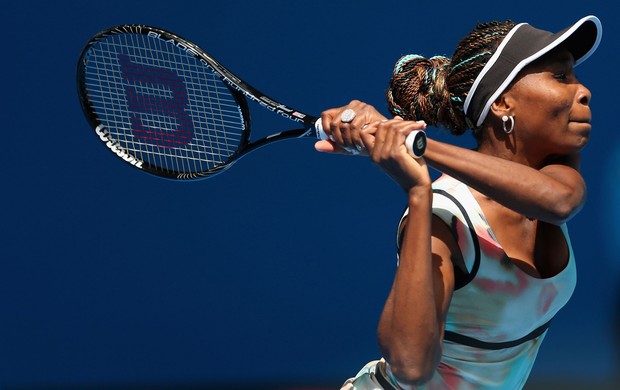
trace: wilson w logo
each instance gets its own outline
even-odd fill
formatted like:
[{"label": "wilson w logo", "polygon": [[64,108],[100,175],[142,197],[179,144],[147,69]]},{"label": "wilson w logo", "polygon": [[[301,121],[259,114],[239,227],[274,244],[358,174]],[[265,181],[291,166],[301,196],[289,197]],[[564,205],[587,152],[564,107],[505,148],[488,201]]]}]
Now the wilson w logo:
[{"label": "wilson w logo", "polygon": [[135,137],[150,144],[162,147],[179,147],[187,144],[192,141],[194,130],[193,122],[185,110],[188,100],[186,88],[181,78],[175,73],[167,69],[133,63],[127,54],[119,54],[119,61],[121,70],[125,83],[125,92],[131,117],[131,124]]}]

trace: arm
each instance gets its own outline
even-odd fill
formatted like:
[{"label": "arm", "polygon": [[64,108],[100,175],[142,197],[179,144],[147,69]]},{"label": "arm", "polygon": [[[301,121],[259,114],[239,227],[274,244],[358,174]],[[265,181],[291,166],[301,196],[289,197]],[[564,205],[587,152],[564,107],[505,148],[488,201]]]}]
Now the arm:
[{"label": "arm", "polygon": [[463,182],[505,206],[531,218],[555,224],[561,224],[573,217],[584,205],[586,194],[586,185],[578,170],[579,156],[566,156],[549,161],[539,170],[507,160],[433,140],[428,140],[425,158],[430,166]]},{"label": "arm", "polygon": [[408,220],[413,223],[404,223],[402,244],[397,272],[378,325],[378,338],[380,349],[390,366],[391,372],[402,385],[417,385],[427,382],[433,375],[441,356],[445,320],[454,284],[451,256],[452,250],[448,243],[453,239],[446,225],[441,222],[435,223],[432,216],[432,192],[430,176],[424,159],[414,159],[410,157],[404,145],[405,136],[413,130],[419,130],[423,124],[395,119],[388,122],[368,126],[362,133],[362,140],[367,147],[371,158],[381,169],[398,183],[408,196],[409,213]]},{"label": "arm", "polygon": [[[554,224],[565,223],[582,209],[586,197],[586,185],[579,171],[579,156],[563,156],[546,161],[544,167],[538,170],[525,165],[460,147],[428,139],[425,157],[428,165],[461,181],[505,206],[531,218]],[[333,134],[335,141],[318,141],[315,149],[324,152],[333,152],[346,153],[338,145],[358,145],[361,139],[358,135],[365,124],[378,122],[386,118],[370,105],[357,101],[352,101],[349,105],[325,111],[322,116],[324,123],[329,123],[328,134]],[[341,112],[347,108],[355,109],[357,116],[350,124],[339,123],[338,119]]]},{"label": "arm", "polygon": [[426,193],[419,196],[411,196],[409,201],[410,211],[409,218],[412,223],[406,223],[403,232],[403,238],[398,267],[393,284],[381,316],[378,328],[378,338],[380,350],[390,366],[391,372],[402,385],[413,386],[420,385],[431,379],[441,358],[446,316],[454,287],[454,272],[451,257],[456,245],[446,225],[436,217],[430,217],[430,201],[426,199]]}]

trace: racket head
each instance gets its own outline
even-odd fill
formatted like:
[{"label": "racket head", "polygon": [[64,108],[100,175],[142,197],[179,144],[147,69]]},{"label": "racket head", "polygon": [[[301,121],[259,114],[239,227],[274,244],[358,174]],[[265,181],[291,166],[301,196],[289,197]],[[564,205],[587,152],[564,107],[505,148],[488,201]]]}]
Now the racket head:
[{"label": "racket head", "polygon": [[246,97],[224,79],[235,75],[221,75],[221,69],[225,69],[196,45],[174,34],[158,28],[144,25],[123,25],[101,31],[87,43],[79,57],[77,69],[77,87],[83,111],[95,132],[108,149],[127,163],[146,172],[165,178],[183,180],[204,178],[220,172],[231,165],[242,153],[250,139],[250,117]]}]

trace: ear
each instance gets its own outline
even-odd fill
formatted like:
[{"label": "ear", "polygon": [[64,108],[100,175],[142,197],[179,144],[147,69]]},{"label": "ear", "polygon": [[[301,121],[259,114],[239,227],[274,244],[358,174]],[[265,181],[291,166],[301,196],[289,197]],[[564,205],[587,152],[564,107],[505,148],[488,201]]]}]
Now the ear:
[{"label": "ear", "polygon": [[505,115],[511,115],[514,108],[514,101],[509,93],[505,92],[500,95],[492,104],[490,108],[490,112],[494,114],[495,116],[500,118]]}]

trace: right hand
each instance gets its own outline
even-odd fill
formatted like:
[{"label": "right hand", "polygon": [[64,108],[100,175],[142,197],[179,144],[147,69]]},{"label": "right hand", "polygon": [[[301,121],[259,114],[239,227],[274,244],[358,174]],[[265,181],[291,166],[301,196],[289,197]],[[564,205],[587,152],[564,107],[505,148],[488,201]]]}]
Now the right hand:
[{"label": "right hand", "polygon": [[413,158],[405,146],[405,140],[408,134],[415,130],[425,130],[427,125],[423,122],[405,121],[400,117],[395,117],[394,119],[371,123],[362,130],[361,137],[372,160],[376,164],[408,193],[417,186],[430,186],[432,181],[424,158]]},{"label": "right hand", "polygon": [[[372,106],[357,100],[353,100],[348,104],[344,106],[327,110],[322,113],[321,118],[323,129],[330,138],[329,140],[319,141],[315,144],[316,150],[321,152],[351,154],[347,149],[355,149],[360,151],[360,154],[368,154],[361,136],[362,129],[372,123],[387,119]],[[341,114],[348,109],[353,110],[356,114],[354,118],[351,122],[347,123],[341,121]]]}]

